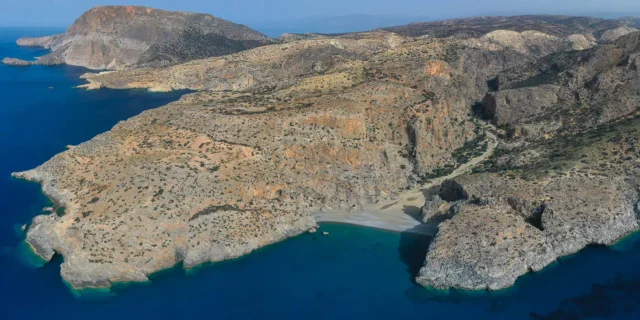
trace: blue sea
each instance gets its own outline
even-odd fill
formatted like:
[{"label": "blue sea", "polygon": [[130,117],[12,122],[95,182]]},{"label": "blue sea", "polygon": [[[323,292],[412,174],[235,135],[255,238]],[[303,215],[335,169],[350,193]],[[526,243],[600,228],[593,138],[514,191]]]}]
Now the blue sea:
[{"label": "blue sea", "polygon": [[[178,99],[181,93],[155,93],[109,90],[85,91],[72,88],[84,82],[77,77],[88,70],[75,67],[12,67],[0,66],[0,319],[120,319],[488,319],[640,319],[640,236],[634,234],[614,247],[590,247],[573,256],[568,257],[538,273],[523,276],[512,289],[492,293],[434,292],[418,286],[412,280],[424,258],[430,239],[426,237],[341,224],[322,224],[321,229],[330,235],[305,234],[262,249],[239,259],[205,266],[186,272],[179,266],[153,275],[150,283],[119,285],[108,292],[73,292],[63,282],[59,274],[61,256],[42,266],[26,248],[20,226],[27,223],[49,203],[36,184],[12,179],[9,173],[35,167],[65,149],[66,145],[79,143],[109,129],[119,121]],[[0,29],[0,58],[9,56],[27,59],[46,54],[44,50],[17,47],[14,42],[19,36],[39,36],[63,31],[48,29],[6,29]]]}]

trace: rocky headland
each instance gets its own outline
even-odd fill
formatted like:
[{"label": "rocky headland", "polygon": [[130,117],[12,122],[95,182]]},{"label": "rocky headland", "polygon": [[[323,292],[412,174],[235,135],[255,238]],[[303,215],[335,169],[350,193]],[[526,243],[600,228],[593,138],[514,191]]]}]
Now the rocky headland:
[{"label": "rocky headland", "polygon": [[65,34],[59,34],[55,35],[35,38],[27,37],[19,38],[15,43],[20,46],[35,47],[40,47],[46,49],[55,50],[62,46],[65,38]]},{"label": "rocky headland", "polygon": [[433,227],[436,234],[416,281],[435,288],[498,289],[511,285],[520,275],[543,267],[590,244],[610,244],[638,228],[638,121],[640,32],[631,32],[605,42],[598,40],[605,32],[624,26],[625,21],[552,16],[478,18],[426,23],[361,33],[334,35],[283,36],[282,42],[240,52],[156,68],[139,68],[107,73],[84,75],[88,88],[144,88],[156,91],[183,89],[197,90],[173,103],[118,123],[112,130],[57,155],[39,167],[13,175],[42,183],[43,191],[66,211],[35,217],[27,232],[27,242],[47,261],[56,253],[65,256],[60,275],[76,289],[91,286],[107,287],[118,281],[145,281],[148,275],[182,261],[187,269],[201,263],[232,258],[315,227],[317,212],[340,212],[339,218],[367,210],[397,213],[406,203],[424,205],[414,218]]},{"label": "rocky headland", "polygon": [[31,62],[31,64],[66,64],[101,70],[118,70],[143,67],[158,67],[172,65],[192,60],[215,56],[219,56],[274,43],[277,41],[247,27],[206,14],[167,11],[137,6],[99,6],[91,9],[78,18],[63,34],[38,38],[22,38],[17,41],[18,46],[37,46],[53,50],[50,54]]}]

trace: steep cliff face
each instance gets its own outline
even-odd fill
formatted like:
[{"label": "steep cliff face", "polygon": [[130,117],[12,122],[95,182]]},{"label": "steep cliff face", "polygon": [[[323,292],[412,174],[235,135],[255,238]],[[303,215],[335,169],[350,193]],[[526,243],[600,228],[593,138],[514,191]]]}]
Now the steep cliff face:
[{"label": "steep cliff face", "polygon": [[[421,284],[442,289],[453,287],[474,290],[496,290],[511,286],[518,277],[530,271],[538,271],[560,257],[575,253],[589,245],[610,245],[639,228],[639,218],[632,208],[639,199],[635,190],[638,186],[638,172],[629,171],[622,175],[597,176],[575,169],[562,176],[549,176],[531,181],[494,174],[479,174],[461,177],[456,180],[469,199],[455,202],[445,202],[435,209],[448,208],[449,219],[440,224],[438,234],[430,246],[424,265],[416,279]],[[631,155],[621,166],[631,169],[638,155]],[[431,200],[424,208],[433,211]]]},{"label": "steep cliff face", "polygon": [[640,31],[622,36],[612,43],[588,50],[559,53],[550,55],[540,60],[502,72],[494,81],[497,91],[489,93],[485,100],[486,113],[500,126],[509,127],[512,135],[523,136],[529,139],[548,138],[553,135],[575,133],[637,112],[640,105],[640,74],[638,70],[640,60]]},{"label": "steep cliff face", "polygon": [[[640,143],[640,88],[638,68],[640,31],[620,37],[614,42],[580,52],[568,52],[552,54],[534,62],[501,72],[499,76],[491,81],[493,91],[485,100],[485,114],[505,128],[502,141],[493,157],[474,169],[475,173],[459,177],[435,191],[422,209],[424,221],[442,221],[437,236],[431,244],[424,265],[416,280],[423,285],[440,288],[499,289],[512,285],[517,278],[530,270],[538,270],[559,257],[575,253],[589,245],[610,245],[640,228],[640,170],[638,166]],[[451,185],[456,185],[456,192],[451,192]]]},{"label": "steep cliff face", "polygon": [[[17,42],[21,45],[36,45],[55,50],[50,54],[56,57],[56,62],[82,66],[92,69],[125,69],[139,67],[156,67],[170,65],[191,60],[232,53],[276,42],[275,41],[247,27],[205,14],[166,11],[143,7],[121,6],[92,7],[71,25],[64,35],[32,39],[22,39]],[[46,56],[37,62],[51,63],[52,58]]]}]

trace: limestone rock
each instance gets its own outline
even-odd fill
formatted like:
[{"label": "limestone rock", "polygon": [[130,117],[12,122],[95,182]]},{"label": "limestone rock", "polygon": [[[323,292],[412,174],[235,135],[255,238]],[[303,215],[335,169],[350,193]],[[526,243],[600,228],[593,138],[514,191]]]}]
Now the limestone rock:
[{"label": "limestone rock", "polygon": [[542,232],[527,223],[504,203],[484,206],[466,205],[452,218],[441,224],[437,235],[429,247],[424,267],[420,271],[415,281],[423,285],[440,289],[456,288],[472,290],[496,290],[511,286],[517,278],[531,270],[537,271],[555,260],[553,249]]},{"label": "limestone rock", "polygon": [[605,179],[564,179],[548,185],[545,189],[546,193],[553,194],[554,198],[542,214],[541,221],[541,226],[558,256],[563,256],[575,253],[590,244],[611,245],[628,234],[639,229],[637,215],[633,212],[632,203],[634,196],[629,190],[630,186],[624,183]]},{"label": "limestone rock", "polygon": [[425,204],[421,209],[421,220],[425,223],[437,221],[444,220],[453,216],[448,212],[450,212],[451,206],[448,202],[444,201],[437,195],[433,195]]},{"label": "limestone rock", "polygon": [[[505,71],[492,81],[497,87],[484,98],[484,114],[498,125],[508,127],[515,132],[526,132],[525,139],[541,139],[545,136],[577,132],[636,113],[640,104],[640,98],[635,88],[640,87],[640,75],[634,67],[635,61],[640,53],[640,32],[634,32],[621,37],[611,43],[586,50],[552,54],[545,57],[536,62]],[[611,93],[616,90],[615,99]]]},{"label": "limestone rock", "polygon": [[[599,177],[562,177],[543,183],[504,179],[491,174],[463,176],[459,181],[470,198],[466,203],[458,204],[458,210],[452,218],[440,224],[438,234],[430,246],[424,266],[416,280],[423,285],[444,289],[452,287],[463,289],[500,289],[512,285],[516,278],[530,270],[537,271],[556,259],[576,252],[591,244],[611,245],[621,238],[639,229],[639,219],[633,208],[637,200],[633,185],[629,185],[624,179]],[[490,199],[490,201],[478,204],[474,199]]]},{"label": "limestone rock", "polygon": [[55,35],[35,38],[31,38],[27,37],[19,38],[15,43],[20,46],[39,47],[46,49],[54,50],[60,47],[64,41],[64,34],[59,34]]},{"label": "limestone rock", "polygon": [[564,40],[568,47],[569,47],[573,50],[583,50],[588,49],[596,45],[595,37],[582,34],[573,34],[568,36]]},{"label": "limestone rock", "polygon": [[622,26],[617,28],[604,31],[600,38],[601,43],[602,42],[608,42],[613,41],[627,34],[638,31],[638,29],[632,27],[626,26]]},{"label": "limestone rock", "polygon": [[28,61],[23,60],[14,58],[4,58],[2,61],[2,63],[6,65],[21,66],[30,66],[32,63]]},{"label": "limestone rock", "polygon": [[560,38],[540,32],[531,30],[520,32],[505,30],[497,30],[486,34],[482,37],[488,40],[499,44],[505,47],[513,48],[516,52],[525,53],[534,52],[538,55],[544,55],[558,51],[565,45]]}]

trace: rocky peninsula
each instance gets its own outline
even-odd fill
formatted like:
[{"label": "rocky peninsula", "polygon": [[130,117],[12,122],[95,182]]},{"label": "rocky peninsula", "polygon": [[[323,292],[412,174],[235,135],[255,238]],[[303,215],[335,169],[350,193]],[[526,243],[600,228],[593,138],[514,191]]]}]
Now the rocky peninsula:
[{"label": "rocky peninsula", "polygon": [[36,46],[53,50],[50,54],[30,63],[35,64],[67,64],[99,70],[118,70],[142,67],[158,67],[172,65],[191,60],[223,55],[277,42],[276,41],[248,27],[206,14],[167,11],[137,6],[97,6],[82,14],[63,34],[37,38],[22,38],[17,40],[17,44],[23,46]]},{"label": "rocky peninsula", "polygon": [[2,61],[3,64],[15,66],[27,66],[31,65],[31,62],[20,59],[12,58],[4,58]]},{"label": "rocky peninsula", "polygon": [[65,256],[60,275],[75,288],[110,286],[113,282],[146,280],[148,275],[182,261],[187,269],[204,262],[233,258],[313,228],[322,213],[337,212],[343,217],[377,207],[379,215],[418,203],[411,213],[416,225],[432,225],[435,236],[426,255],[425,265],[415,279],[421,284],[437,288],[498,289],[510,286],[521,274],[539,269],[590,244],[610,244],[638,228],[638,131],[640,32],[625,33],[614,39],[598,40],[606,31],[626,26],[626,21],[554,16],[477,18],[417,24],[369,32],[338,35],[287,36],[285,41],[230,54],[155,68],[137,68],[145,63],[126,64],[128,70],[84,76],[90,88],[143,88],[159,91],[182,89],[197,90],[178,101],[118,123],[112,130],[59,154],[42,165],[13,176],[40,182],[45,193],[66,209],[64,213],[37,216],[27,230],[27,242],[47,261],[56,253]]},{"label": "rocky peninsula", "polygon": [[20,46],[35,47],[40,47],[46,49],[55,50],[62,46],[65,38],[65,34],[58,34],[56,35],[33,38],[27,37],[19,38],[15,43]]}]

